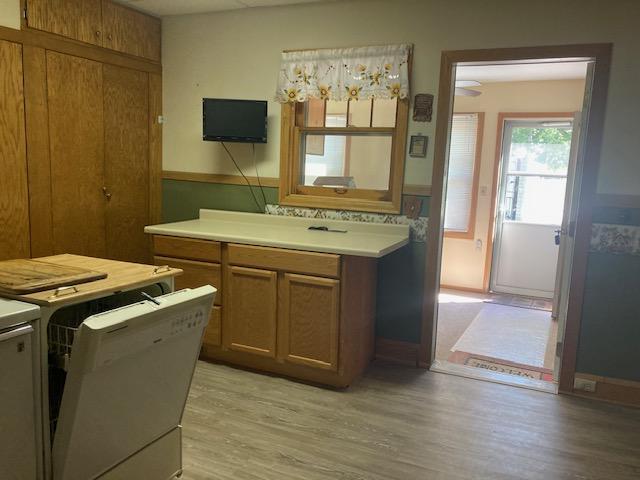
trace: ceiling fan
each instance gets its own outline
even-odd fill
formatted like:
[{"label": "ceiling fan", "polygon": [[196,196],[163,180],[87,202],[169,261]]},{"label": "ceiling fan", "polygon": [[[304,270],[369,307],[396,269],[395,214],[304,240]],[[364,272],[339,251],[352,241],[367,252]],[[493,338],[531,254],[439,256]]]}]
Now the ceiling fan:
[{"label": "ceiling fan", "polygon": [[482,92],[475,90],[470,89],[466,87],[474,87],[481,86],[480,82],[472,80],[455,80],[455,95],[458,96],[473,96],[473,97],[481,95]]}]

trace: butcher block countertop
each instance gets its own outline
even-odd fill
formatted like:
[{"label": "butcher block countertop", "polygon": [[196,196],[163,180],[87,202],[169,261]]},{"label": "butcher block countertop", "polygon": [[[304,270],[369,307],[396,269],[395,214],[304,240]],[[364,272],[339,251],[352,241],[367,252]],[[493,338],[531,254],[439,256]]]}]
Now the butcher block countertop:
[{"label": "butcher block countertop", "polygon": [[[145,233],[202,239],[226,242],[348,255],[379,258],[400,248],[409,242],[409,226],[294,217],[202,209],[198,219],[150,226],[145,227]],[[343,231],[339,232],[316,230],[309,230],[310,226]]]},{"label": "butcher block countertop", "polygon": [[49,256],[36,259],[42,261],[65,266],[81,268],[107,274],[106,278],[89,282],[22,295],[3,293],[0,296],[19,300],[44,306],[62,305],[66,303],[73,303],[103,296],[120,291],[132,289],[153,283],[164,278],[176,276],[182,273],[180,269],[125,262],[67,254]]}]

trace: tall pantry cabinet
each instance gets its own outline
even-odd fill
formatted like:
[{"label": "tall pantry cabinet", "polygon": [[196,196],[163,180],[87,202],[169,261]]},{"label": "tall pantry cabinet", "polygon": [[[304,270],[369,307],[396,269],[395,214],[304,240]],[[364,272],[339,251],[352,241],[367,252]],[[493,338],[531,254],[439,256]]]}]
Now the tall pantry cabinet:
[{"label": "tall pantry cabinet", "polygon": [[27,184],[27,168],[24,114],[24,94],[23,85],[22,44],[0,40],[0,259],[30,256],[29,231],[29,202]]},{"label": "tall pantry cabinet", "polygon": [[[25,44],[0,41],[0,170],[0,259],[70,253],[144,263],[151,261],[150,241],[143,232],[144,225],[159,222],[161,158],[161,68],[159,64],[159,20],[106,1],[85,3],[74,0],[38,1],[30,0],[27,24],[21,33]],[[102,18],[105,12],[108,31],[103,42]],[[62,10],[68,13],[66,21],[57,17]],[[158,35],[143,36],[150,28]],[[77,40],[94,45],[84,47]],[[127,39],[138,42],[133,47]],[[43,34],[40,29],[57,35]]]}]

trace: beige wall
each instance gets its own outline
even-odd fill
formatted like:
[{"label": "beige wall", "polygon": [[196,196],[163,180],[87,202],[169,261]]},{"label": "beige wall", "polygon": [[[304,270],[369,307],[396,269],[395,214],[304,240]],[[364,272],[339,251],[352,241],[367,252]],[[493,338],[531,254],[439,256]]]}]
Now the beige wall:
[{"label": "beige wall", "polygon": [[445,285],[478,289],[483,289],[483,282],[490,214],[494,164],[496,156],[497,124],[498,112],[576,112],[581,110],[584,90],[584,80],[490,83],[473,89],[482,91],[482,95],[475,97],[455,97],[454,112],[485,112],[484,125],[474,239],[470,240],[445,238],[443,246],[441,283]]},{"label": "beige wall", "polygon": [[0,0],[0,26],[8,27],[16,29],[20,29],[21,24],[20,19],[20,0]]},{"label": "beige wall", "polygon": [[[163,38],[164,90],[166,124],[164,128],[164,164],[166,169],[206,172],[234,172],[219,145],[201,141],[201,97],[208,96],[272,100],[278,75],[280,51],[285,49],[409,42],[415,44],[412,93],[437,93],[441,50],[601,42],[615,42],[605,127],[601,171],[597,188],[603,193],[640,194],[640,135],[636,133],[640,98],[636,93],[640,78],[640,64],[637,60],[640,2],[633,0],[528,1],[496,0],[481,2],[474,0],[372,0],[368,1],[346,1],[267,8],[165,18]],[[262,175],[277,176],[279,168],[279,105],[269,102],[269,143],[257,149]],[[431,137],[427,159],[407,158],[406,183],[430,184],[435,123],[429,123],[410,123],[409,134],[423,133]],[[250,148],[237,145],[232,147],[245,167],[250,167]]]}]

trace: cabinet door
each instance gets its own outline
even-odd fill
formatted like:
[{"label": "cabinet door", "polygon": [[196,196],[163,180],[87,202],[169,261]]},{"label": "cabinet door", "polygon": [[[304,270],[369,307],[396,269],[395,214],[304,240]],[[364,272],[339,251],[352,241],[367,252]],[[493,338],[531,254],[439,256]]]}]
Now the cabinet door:
[{"label": "cabinet door", "polygon": [[149,108],[148,74],[146,73],[104,64],[103,71],[104,97],[105,185],[107,190],[105,198],[106,204],[106,252],[108,258],[117,260],[144,263],[148,263],[151,256],[150,238],[144,232],[144,226],[149,224],[149,124],[148,120]]},{"label": "cabinet door", "polygon": [[272,271],[233,266],[227,268],[225,286],[227,294],[225,304],[225,313],[223,323],[223,342],[225,346],[231,349],[274,358],[276,353],[277,278],[277,273]]},{"label": "cabinet door", "polygon": [[175,289],[194,288],[209,284],[216,288],[215,305],[221,305],[222,301],[222,287],[221,264],[178,259],[160,256],[154,256],[154,265],[167,265],[171,267],[183,270],[183,274],[175,277]]},{"label": "cabinet door", "polygon": [[22,45],[0,40],[0,260],[30,256],[29,231],[29,201],[28,197],[26,152],[22,56]]},{"label": "cabinet door", "polygon": [[28,0],[27,7],[27,24],[31,28],[45,31],[88,43],[101,46],[103,42],[102,25],[102,9],[101,0]]},{"label": "cabinet door", "polygon": [[47,86],[50,146],[53,244],[54,253],[71,253],[99,257],[106,256],[105,237],[105,199],[102,189],[104,185],[104,140],[102,64],[89,60],[47,50]]},{"label": "cabinet door", "polygon": [[327,370],[337,371],[338,362],[339,310],[340,283],[338,280],[287,273],[283,278],[280,294],[279,341],[279,356],[289,362]]},{"label": "cabinet door", "polygon": [[161,27],[160,20],[127,7],[105,0],[103,4],[103,20],[105,36],[104,47],[118,51],[150,59],[156,61],[160,61],[160,37]]}]

